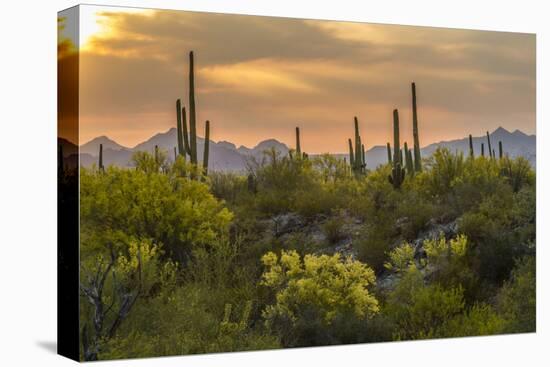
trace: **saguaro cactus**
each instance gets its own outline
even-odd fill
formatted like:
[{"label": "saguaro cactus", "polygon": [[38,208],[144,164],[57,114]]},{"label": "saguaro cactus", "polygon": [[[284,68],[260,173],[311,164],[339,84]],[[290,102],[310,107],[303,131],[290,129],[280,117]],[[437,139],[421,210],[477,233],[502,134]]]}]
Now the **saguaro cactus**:
[{"label": "saguaro cactus", "polygon": [[362,149],[362,158],[363,166],[363,170],[365,170],[366,166],[366,153],[364,144],[361,145]]},{"label": "saguaro cactus", "polygon": [[362,144],[361,139],[359,132],[358,121],[357,117],[354,117],[355,139],[355,159],[356,169],[359,173],[360,172],[362,164],[362,159],[361,148]]},{"label": "saguaro cactus", "polygon": [[180,156],[181,155],[185,157],[186,152],[184,148],[183,140],[182,121],[182,113],[181,100],[178,98],[176,102],[177,122],[177,145]]},{"label": "saguaro cactus", "polygon": [[359,131],[358,121],[357,117],[354,117],[354,123],[355,135],[354,133],[355,146],[353,146],[352,140],[348,139],[349,148],[350,156],[350,164],[351,168],[355,175],[364,174],[366,167],[366,162],[365,160],[366,156],[365,151],[364,144],[362,144],[361,137]]},{"label": "saguaro cactus", "polygon": [[349,148],[349,152],[350,166],[351,166],[353,170],[353,168],[355,165],[355,159],[354,155],[353,144],[351,138],[349,138],[348,141]]},{"label": "saguaro cactus", "polygon": [[207,175],[208,171],[209,153],[209,143],[210,127],[210,123],[208,119],[205,123],[205,137],[204,144],[203,165],[203,169],[204,175]]},{"label": "saguaro cactus", "polygon": [[296,155],[297,157],[301,157],[302,156],[301,152],[300,137],[300,131],[299,127],[297,127],[295,128],[296,134]]},{"label": "saguaro cactus", "polygon": [[481,143],[481,156],[482,156],[486,155],[484,153],[484,143]]},{"label": "saguaro cactus", "polygon": [[416,87],[414,81],[411,85],[412,92],[413,122],[413,127],[414,149],[414,165],[417,172],[422,170],[421,158],[419,138],[418,129],[417,105],[416,96]]},{"label": "saguaro cactus", "polygon": [[183,106],[181,110],[183,123],[182,124],[183,138],[183,142],[185,151],[189,156],[191,155],[191,151],[189,139],[189,134],[187,126],[187,119],[186,110]]},{"label": "saguaro cactus", "polygon": [[103,146],[101,143],[99,146],[99,159],[98,163],[99,169],[102,173],[104,171],[103,158]]},{"label": "saguaro cactus", "polygon": [[473,135],[469,134],[469,153],[470,157],[474,158],[474,154],[473,141],[472,136]]},{"label": "saguaro cactus", "polygon": [[387,146],[387,150],[388,162],[390,165],[392,162],[392,156],[390,143],[388,141],[386,148]]},{"label": "saguaro cactus", "polygon": [[159,150],[158,145],[155,145],[154,148],[154,157],[155,163],[158,169],[159,166],[160,168],[160,163]]},{"label": "saguaro cactus", "polygon": [[493,152],[493,150],[491,146],[491,142],[489,132],[487,131],[486,133],[488,146],[488,150],[490,158],[494,158],[494,156],[492,152]]},{"label": "saguaro cactus", "polygon": [[412,155],[413,154],[409,148],[408,147],[407,142],[404,143],[405,163],[407,172],[410,176],[414,175],[415,171]]},{"label": "saguaro cactus", "polygon": [[[177,113],[177,120],[178,148],[179,154],[185,158],[187,154],[190,156],[191,164],[198,165],[197,146],[196,117],[195,98],[194,67],[194,55],[192,50],[189,54],[189,130],[187,126],[187,116],[185,107],[182,107],[180,98],[176,101]],[[204,173],[206,176],[209,157],[209,143],[210,125],[209,121],[206,121],[205,128],[205,136],[203,162]]]},{"label": "saguaro cactus", "polygon": [[388,176],[389,182],[395,187],[393,188],[399,189],[405,177],[405,170],[402,166],[401,159],[399,158],[401,155],[400,143],[399,130],[399,121],[398,110],[394,108],[393,115],[394,137],[394,155],[392,173]]},{"label": "saguaro cactus", "polygon": [[503,148],[502,141],[499,141],[499,159],[502,159],[503,157]]},{"label": "saguaro cactus", "polygon": [[189,54],[189,122],[190,144],[190,155],[191,163],[197,165],[197,146],[196,123],[195,98],[194,75],[194,59],[193,50]]}]

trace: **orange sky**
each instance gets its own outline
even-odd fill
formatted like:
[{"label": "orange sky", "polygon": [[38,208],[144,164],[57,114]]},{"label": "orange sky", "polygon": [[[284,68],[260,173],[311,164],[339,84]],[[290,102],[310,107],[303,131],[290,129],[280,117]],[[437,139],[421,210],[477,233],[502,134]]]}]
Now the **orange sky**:
[{"label": "orange sky", "polygon": [[80,144],[100,135],[106,135],[119,143],[130,147],[154,135],[175,126],[175,102],[178,97],[187,102],[188,51],[193,50],[195,55],[198,130],[202,133],[204,120],[211,120],[211,138],[251,146],[264,139],[275,138],[290,145],[294,145],[294,126],[301,126],[302,149],[311,153],[328,152],[347,152],[347,138],[353,135],[353,117],[358,116],[365,147],[384,144],[392,137],[392,108],[399,108],[403,140],[412,141],[410,98],[410,81],[417,83],[421,145],[471,134],[478,135],[501,126],[511,130],[519,129],[527,133],[535,133],[535,35],[400,26],[172,11],[144,11],[122,8],[80,6]]}]

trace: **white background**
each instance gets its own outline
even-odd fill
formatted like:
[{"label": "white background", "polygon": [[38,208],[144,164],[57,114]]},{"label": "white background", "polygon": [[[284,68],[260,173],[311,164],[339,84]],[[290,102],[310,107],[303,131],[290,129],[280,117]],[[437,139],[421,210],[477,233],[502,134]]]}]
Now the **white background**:
[{"label": "white background", "polygon": [[[2,2],[0,25],[0,331],[0,366],[62,366],[74,363],[55,354],[56,324],[56,11],[75,5],[75,1],[61,0],[39,1],[6,0]],[[538,334],[515,336],[482,337],[420,342],[409,342],[288,350],[284,351],[239,353],[109,362],[100,365],[173,366],[223,366],[378,365],[466,366],[475,365],[521,366],[548,365],[550,359],[548,281],[550,259],[547,248],[548,232],[549,180],[548,153],[550,142],[546,121],[549,115],[550,31],[550,9],[545,9],[545,1],[480,1],[457,0],[347,1],[260,1],[212,0],[180,1],[101,0],[103,4],[295,17],[481,29],[537,33],[537,88],[538,274]]]}]

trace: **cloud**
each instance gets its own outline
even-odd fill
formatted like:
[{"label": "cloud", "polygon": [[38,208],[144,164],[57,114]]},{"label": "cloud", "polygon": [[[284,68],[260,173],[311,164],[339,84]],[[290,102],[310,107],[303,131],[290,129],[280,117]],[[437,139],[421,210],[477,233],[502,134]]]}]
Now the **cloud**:
[{"label": "cloud", "polygon": [[316,147],[309,151],[344,151],[353,116],[357,115],[364,122],[368,141],[374,144],[386,143],[391,126],[391,110],[397,106],[403,115],[405,138],[409,129],[410,81],[417,82],[420,115],[425,142],[493,129],[498,126],[535,132],[535,39],[533,35],[493,32],[319,21],[172,11],[127,12],[98,9],[98,16],[105,30],[90,38],[81,57],[81,114],[86,122],[80,131],[86,139],[105,134],[130,146],[148,137],[136,132],[160,131],[174,125],[176,98],[187,100],[188,51],[195,50],[197,105],[198,120],[213,120],[213,137],[251,146],[263,138],[278,137],[292,141],[293,127],[299,124],[304,128],[304,142]]}]

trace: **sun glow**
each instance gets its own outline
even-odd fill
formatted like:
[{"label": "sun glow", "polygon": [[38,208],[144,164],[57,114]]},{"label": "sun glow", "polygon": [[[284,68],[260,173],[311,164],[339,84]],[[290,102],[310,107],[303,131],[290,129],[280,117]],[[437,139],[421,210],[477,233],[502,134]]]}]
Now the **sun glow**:
[{"label": "sun glow", "polygon": [[[80,7],[80,31],[79,40],[80,50],[83,51],[89,50],[93,48],[93,39],[112,37],[114,32],[114,28],[110,26],[108,18],[103,14],[106,13],[113,12],[112,7],[90,6]],[[148,14],[153,13],[153,10],[136,8],[121,8],[115,12],[118,14],[123,13],[135,13]]]}]

